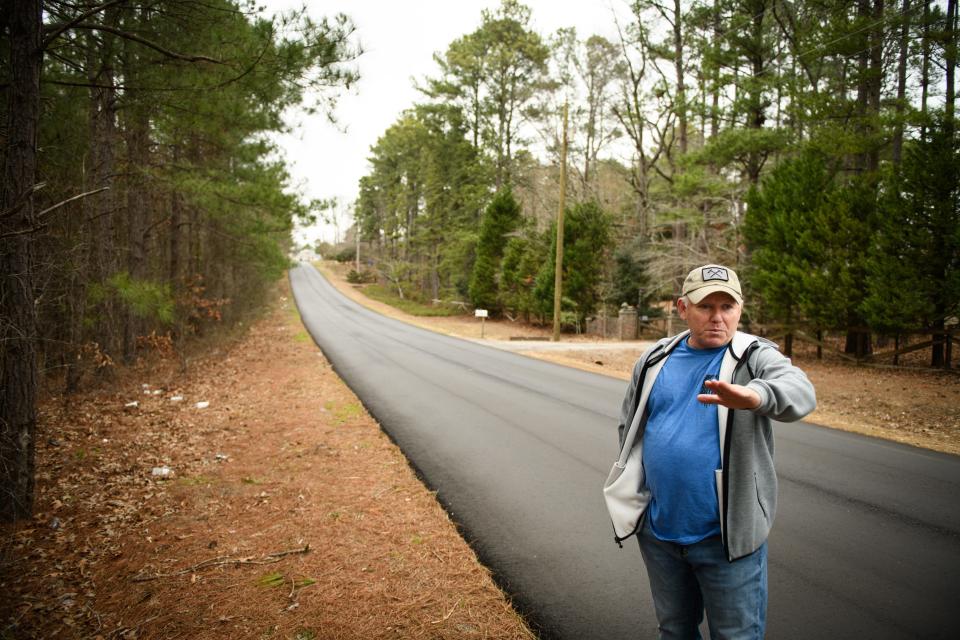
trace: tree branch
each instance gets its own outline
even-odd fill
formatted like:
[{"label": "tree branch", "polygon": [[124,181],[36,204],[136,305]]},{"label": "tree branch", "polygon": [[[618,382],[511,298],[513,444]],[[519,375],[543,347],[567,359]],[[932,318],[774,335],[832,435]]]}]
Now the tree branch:
[{"label": "tree branch", "polygon": [[40,231],[48,226],[44,224],[41,224],[28,228],[10,232],[0,233],[0,239],[5,239],[11,237],[33,233]]},{"label": "tree branch", "polygon": [[311,550],[308,543],[302,548],[294,549],[267,554],[260,559],[246,558],[233,559],[227,556],[223,556],[204,561],[173,573],[148,575],[137,574],[130,579],[134,582],[144,582],[162,578],[178,576],[215,566],[234,565],[259,565],[276,563],[286,556],[296,554],[306,554]]},{"label": "tree branch", "polygon": [[87,18],[112,6],[126,2],[128,0],[109,0],[109,1],[94,7],[82,13],[71,20],[60,24],[46,25],[45,30],[50,29],[54,30],[42,41],[40,49],[45,51],[54,40],[71,27],[75,26]]},{"label": "tree branch", "polygon": [[98,189],[78,194],[60,202],[38,213],[36,217],[40,218],[69,203],[109,189],[111,187],[103,187]]},{"label": "tree branch", "polygon": [[[76,195],[52,206],[36,214],[36,218],[38,222],[33,224],[29,227],[22,229],[0,233],[0,239],[3,239],[37,232],[47,228],[47,224],[41,221],[43,217],[57,209],[69,203],[77,200],[109,189],[109,187],[102,188]],[[34,193],[44,187],[46,183],[38,183],[29,190],[9,209],[0,214],[0,218],[7,217],[17,212],[26,202],[30,194]]]},{"label": "tree branch", "polygon": [[79,23],[72,26],[79,29],[85,29],[97,31],[103,31],[114,34],[122,38],[139,43],[161,54],[170,58],[191,62],[210,62],[216,64],[226,64],[220,60],[200,55],[190,55],[177,53],[169,50],[151,41],[126,31],[102,25],[83,23]]},{"label": "tree branch", "polygon": [[11,216],[15,214],[24,206],[31,195],[40,190],[46,186],[45,182],[36,183],[19,195],[8,209],[0,213],[0,220]]}]

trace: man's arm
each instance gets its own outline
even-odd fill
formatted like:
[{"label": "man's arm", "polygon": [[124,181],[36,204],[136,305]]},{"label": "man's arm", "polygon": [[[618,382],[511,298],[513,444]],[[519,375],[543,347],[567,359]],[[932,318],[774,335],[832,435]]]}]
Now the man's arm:
[{"label": "man's arm", "polygon": [[754,352],[757,356],[754,363],[755,377],[746,386],[719,381],[707,381],[703,383],[716,394],[698,394],[698,400],[707,404],[720,404],[732,409],[746,409],[782,421],[794,421],[802,419],[816,407],[815,390],[804,372],[791,364],[790,360],[773,348],[761,348]]}]

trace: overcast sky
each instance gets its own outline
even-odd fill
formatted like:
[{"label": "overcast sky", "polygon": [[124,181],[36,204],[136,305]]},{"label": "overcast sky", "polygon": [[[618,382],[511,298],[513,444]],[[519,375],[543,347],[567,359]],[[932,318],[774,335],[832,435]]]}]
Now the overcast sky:
[{"label": "overcast sky", "polygon": [[[341,96],[336,112],[343,133],[330,125],[322,115],[309,116],[293,113],[289,119],[295,130],[279,140],[297,188],[307,198],[338,198],[345,206],[356,198],[358,180],[368,172],[367,161],[370,148],[401,112],[423,98],[414,88],[414,80],[437,74],[433,53],[444,51],[453,40],[479,27],[482,9],[495,9],[501,3],[497,0],[305,0],[313,17],[331,16],[339,12],[349,15],[357,26],[356,36],[366,52],[357,60],[361,77],[354,93]],[[622,21],[628,13],[624,0],[531,0],[524,3],[532,9],[532,27],[545,37],[562,27],[575,26],[581,39],[596,33],[614,40],[616,33],[612,12],[616,10]],[[312,241],[320,237],[331,242],[335,231],[330,226],[298,231],[297,242]],[[293,0],[265,0],[269,11],[303,4]],[[341,231],[351,224],[345,218]]]}]

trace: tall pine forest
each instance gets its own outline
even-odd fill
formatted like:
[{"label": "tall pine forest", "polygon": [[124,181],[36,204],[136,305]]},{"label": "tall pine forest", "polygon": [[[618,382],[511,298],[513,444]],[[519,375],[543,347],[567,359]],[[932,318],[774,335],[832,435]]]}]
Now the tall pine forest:
[{"label": "tall pine forest", "polygon": [[112,375],[116,365],[130,364],[147,351],[178,352],[197,337],[236,323],[255,311],[288,265],[293,223],[310,215],[310,207],[291,194],[288,175],[270,136],[284,129],[283,111],[294,106],[330,112],[339,94],[358,79],[353,60],[359,54],[349,19],[340,15],[317,21],[302,10],[272,16],[248,0],[110,0],[104,1],[16,0],[3,4],[0,55],[3,163],[0,209],[0,518],[11,520],[30,514],[33,491],[37,388],[41,381],[51,381],[68,394]]},{"label": "tall pine forest", "polygon": [[[551,322],[563,104],[569,109],[562,317],[573,327],[592,313],[614,314],[624,302],[652,315],[679,291],[683,276],[696,265],[717,261],[739,269],[748,292],[744,320],[755,326],[840,336],[847,352],[863,357],[877,341],[912,332],[934,332],[931,366],[944,364],[943,330],[955,324],[960,298],[960,179],[955,119],[957,0],[636,0],[625,19],[610,13],[610,38],[569,28],[549,34],[536,31],[536,16],[517,0],[504,0],[498,9],[481,12],[476,29],[459,37],[435,55],[435,74],[415,80],[422,99],[401,114],[370,150],[368,174],[360,180],[354,215],[362,270],[420,301],[465,301],[505,317]],[[347,243],[341,257],[354,260],[356,248]]]}]

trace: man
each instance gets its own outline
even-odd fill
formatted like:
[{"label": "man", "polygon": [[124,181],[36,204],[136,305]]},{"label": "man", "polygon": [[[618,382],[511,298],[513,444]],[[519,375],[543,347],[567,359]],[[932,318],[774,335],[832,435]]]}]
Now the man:
[{"label": "man", "polygon": [[763,638],[766,620],[767,582],[766,540],[776,513],[777,483],[773,458],[774,444],[771,420],[794,421],[802,418],[815,408],[815,391],[804,373],[783,356],[771,342],[737,331],[744,301],[736,272],[722,265],[705,265],[688,273],[676,308],[689,329],[677,336],[665,338],[642,355],[636,365],[621,410],[619,428],[621,454],[603,488],[618,544],[636,533],[648,574],[662,639],[700,639],[698,628],[705,610],[712,640]]}]

